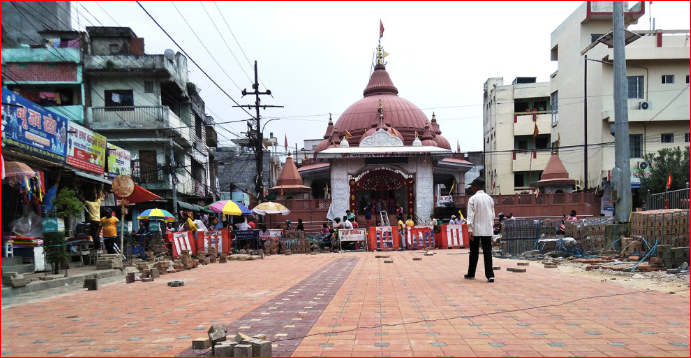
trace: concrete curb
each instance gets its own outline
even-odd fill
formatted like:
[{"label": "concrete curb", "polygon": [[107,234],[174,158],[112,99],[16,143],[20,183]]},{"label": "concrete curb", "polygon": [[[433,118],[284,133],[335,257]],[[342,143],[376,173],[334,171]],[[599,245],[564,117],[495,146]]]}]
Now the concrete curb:
[{"label": "concrete curb", "polygon": [[5,298],[13,297],[19,295],[33,292],[37,292],[60,287],[76,285],[83,285],[85,278],[93,278],[95,274],[98,279],[107,278],[117,276],[125,276],[126,272],[128,272],[128,268],[122,270],[118,269],[104,270],[90,273],[58,278],[48,281],[35,281],[31,282],[25,286],[16,288],[2,288],[0,297]]}]

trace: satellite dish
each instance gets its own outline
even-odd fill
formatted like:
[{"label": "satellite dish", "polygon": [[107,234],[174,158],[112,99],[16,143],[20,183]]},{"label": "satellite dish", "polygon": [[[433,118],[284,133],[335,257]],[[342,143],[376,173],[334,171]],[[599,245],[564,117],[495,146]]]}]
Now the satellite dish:
[{"label": "satellite dish", "polygon": [[175,58],[175,54],[173,50],[169,49],[166,49],[164,53],[164,57],[168,60],[172,62],[174,62]]}]

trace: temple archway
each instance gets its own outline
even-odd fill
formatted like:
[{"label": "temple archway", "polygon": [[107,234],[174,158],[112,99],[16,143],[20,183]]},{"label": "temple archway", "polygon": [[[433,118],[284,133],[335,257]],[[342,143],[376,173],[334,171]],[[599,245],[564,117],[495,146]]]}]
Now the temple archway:
[{"label": "temple archway", "polygon": [[414,177],[396,169],[381,167],[366,170],[355,177],[351,177],[349,181],[350,187],[350,208],[356,208],[359,214],[364,213],[363,210],[367,203],[371,203],[376,215],[381,211],[385,211],[390,214],[394,214],[397,204],[401,204],[406,214],[414,217]]}]

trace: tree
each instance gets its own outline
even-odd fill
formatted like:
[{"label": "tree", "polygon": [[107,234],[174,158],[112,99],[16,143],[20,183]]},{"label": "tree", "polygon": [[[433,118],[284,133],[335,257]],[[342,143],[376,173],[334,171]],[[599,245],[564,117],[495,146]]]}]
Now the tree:
[{"label": "tree", "polygon": [[650,164],[650,175],[645,177],[643,169],[638,169],[639,177],[641,181],[641,192],[659,193],[665,191],[668,177],[671,172],[672,176],[672,184],[669,190],[673,190],[685,188],[687,182],[689,182],[690,158],[690,147],[687,146],[683,151],[680,147],[660,149],[657,153],[645,153],[643,159]]},{"label": "tree", "polygon": [[[46,255],[46,259],[52,266],[54,275],[58,273],[60,268],[68,265],[69,255],[66,248],[65,233],[44,233],[43,238],[45,243],[44,248]],[[53,202],[58,211],[57,215],[65,220],[69,217],[74,217],[80,214],[84,207],[82,203],[78,200],[76,191],[68,188],[63,188],[58,193],[56,198]]]}]

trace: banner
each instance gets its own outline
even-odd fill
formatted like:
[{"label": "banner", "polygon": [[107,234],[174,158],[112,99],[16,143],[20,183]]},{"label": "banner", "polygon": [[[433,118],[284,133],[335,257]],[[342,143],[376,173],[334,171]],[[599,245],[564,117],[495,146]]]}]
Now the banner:
[{"label": "banner", "polygon": [[218,253],[227,252],[228,248],[224,248],[223,246],[222,233],[219,231],[205,231],[204,234],[204,252],[208,254],[208,249],[210,246],[216,248]]},{"label": "banner", "polygon": [[453,197],[449,195],[447,196],[437,196],[437,202],[436,206],[438,207],[453,206]]},{"label": "banner", "polygon": [[93,172],[99,174],[104,174],[106,141],[105,137],[99,134],[93,132],[71,121],[69,124],[66,159],[67,164],[71,165],[77,168]]},{"label": "banner", "polygon": [[130,152],[107,142],[107,164],[106,171],[109,179],[112,179],[119,175],[131,175],[131,169]]},{"label": "banner", "polygon": [[58,115],[47,109],[13,92],[6,88],[2,88],[2,138],[4,143],[21,148],[28,152],[60,162],[65,162],[66,135],[69,121],[65,117]]},{"label": "banner", "polygon": [[363,227],[363,229],[339,229],[339,238],[341,242],[352,241],[366,241],[366,231]]}]

